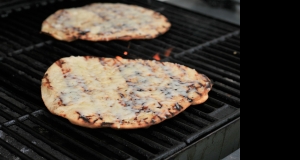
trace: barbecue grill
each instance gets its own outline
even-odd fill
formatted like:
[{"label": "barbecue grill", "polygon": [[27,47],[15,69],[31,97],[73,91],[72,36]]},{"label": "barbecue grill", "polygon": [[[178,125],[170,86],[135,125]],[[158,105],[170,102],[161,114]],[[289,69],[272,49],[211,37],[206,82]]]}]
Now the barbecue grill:
[{"label": "barbecue grill", "polygon": [[[40,33],[41,25],[44,19],[57,10],[62,8],[77,7],[97,1],[89,0],[50,0],[36,1],[15,0],[11,1],[0,1],[0,159],[60,159],[65,160],[76,159],[222,159],[239,148],[240,142],[240,26],[223,20],[193,11],[171,4],[157,1],[127,0],[100,0],[96,2],[116,2],[139,5],[160,12],[168,18],[172,24],[171,29],[165,34],[151,40],[114,41],[108,42],[90,42],[78,40],[73,42],[63,42],[46,35]],[[182,64],[195,69],[199,72],[205,74],[213,80],[214,85],[209,94],[209,99],[203,104],[190,107],[176,117],[145,129],[123,130],[116,130],[107,128],[99,129],[89,129],[73,125],[63,118],[51,114],[46,108],[41,98],[40,88],[43,75],[49,66],[58,59],[72,55],[77,56],[88,55],[102,57],[114,57],[118,56],[131,59],[137,58],[172,62]]]}]

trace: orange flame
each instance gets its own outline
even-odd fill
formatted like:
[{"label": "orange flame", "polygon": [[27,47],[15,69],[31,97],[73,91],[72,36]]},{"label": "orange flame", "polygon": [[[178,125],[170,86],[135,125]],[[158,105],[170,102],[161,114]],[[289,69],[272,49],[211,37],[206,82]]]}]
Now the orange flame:
[{"label": "orange flame", "polygon": [[173,49],[174,48],[170,48],[166,50],[164,54],[166,57],[169,57]]},{"label": "orange flame", "polygon": [[159,53],[156,53],[153,57],[154,59],[158,61],[161,60],[160,55],[159,57]]},{"label": "orange flame", "polygon": [[128,55],[128,52],[126,51],[124,51],[124,55]]},{"label": "orange flame", "polygon": [[119,61],[123,60],[123,58],[119,56],[116,56],[116,59]]}]

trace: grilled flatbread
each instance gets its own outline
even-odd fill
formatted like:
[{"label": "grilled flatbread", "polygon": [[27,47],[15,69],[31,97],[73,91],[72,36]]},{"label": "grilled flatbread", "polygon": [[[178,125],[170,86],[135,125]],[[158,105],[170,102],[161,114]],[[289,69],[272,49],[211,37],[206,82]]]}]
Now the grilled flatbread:
[{"label": "grilled flatbread", "polygon": [[113,58],[87,57],[72,57],[74,56],[60,59],[51,65],[43,77],[41,88],[42,98],[46,106],[51,113],[58,115],[67,119],[73,124],[90,128],[98,128],[109,127],[117,129],[126,129],[145,128],[159,123],[175,116],[191,105],[201,104],[206,101],[208,97],[208,92],[212,89],[212,84],[209,78],[202,74],[197,73],[195,70],[182,65],[168,62],[160,62],[153,60],[142,60],[138,59],[134,60]]},{"label": "grilled flatbread", "polygon": [[168,31],[171,26],[171,24],[166,17],[159,13],[149,9],[134,5],[130,5],[118,3],[95,3],[81,7],[64,9],[62,9],[57,11],[46,19],[42,24],[41,32],[48,34],[59,40],[66,41],[72,41],[78,39],[93,41],[99,41],[122,40],[126,41],[134,39],[152,39]]}]

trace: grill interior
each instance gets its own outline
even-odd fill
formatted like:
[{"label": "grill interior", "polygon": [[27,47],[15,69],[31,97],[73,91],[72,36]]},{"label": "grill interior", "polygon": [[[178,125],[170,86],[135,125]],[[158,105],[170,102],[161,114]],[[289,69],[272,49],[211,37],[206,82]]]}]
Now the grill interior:
[{"label": "grill interior", "polygon": [[[0,158],[21,159],[143,159],[164,159],[175,153],[234,119],[240,117],[240,27],[220,20],[215,19],[174,6],[156,1],[124,0],[113,0],[100,2],[118,2],[138,5],[158,11],[167,17],[172,24],[172,28],[165,34],[155,39],[149,40],[135,40],[128,42],[121,41],[101,42],[88,42],[79,40],[71,43],[58,41],[48,36],[40,34],[41,22],[58,9],[85,5],[95,1],[65,0],[50,0],[21,6],[21,7],[0,12],[0,143]],[[89,55],[103,57],[114,57],[119,56],[131,59],[139,58],[152,60],[158,52],[162,60],[182,64],[195,69],[199,72],[205,74],[214,81],[214,85],[209,98],[203,105],[192,106],[177,116],[147,129],[124,130],[102,129],[88,129],[72,125],[65,119],[51,114],[45,107],[41,98],[40,90],[41,80],[44,73],[51,64],[60,58],[75,55]],[[165,55],[167,51],[172,51],[170,56]],[[128,55],[123,55],[124,51],[128,51]]]}]

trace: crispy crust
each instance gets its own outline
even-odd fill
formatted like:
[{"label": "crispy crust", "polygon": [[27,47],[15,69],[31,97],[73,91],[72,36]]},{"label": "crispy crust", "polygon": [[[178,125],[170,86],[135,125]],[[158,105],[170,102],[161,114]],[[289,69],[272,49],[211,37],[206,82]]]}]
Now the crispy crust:
[{"label": "crispy crust", "polygon": [[[202,74],[198,74],[194,77],[189,77],[197,81],[196,85],[191,85],[189,89],[196,89],[192,92],[198,93],[189,97],[180,95],[174,96],[168,101],[172,102],[167,105],[162,101],[159,101],[160,109],[149,113],[144,112],[144,106],[138,109],[142,118],[132,117],[126,120],[117,119],[113,122],[109,122],[106,118],[101,117],[97,111],[89,112],[89,115],[85,115],[83,112],[94,106],[95,108],[95,104],[91,103],[80,102],[82,96],[77,99],[76,103],[71,105],[67,104],[62,96],[65,91],[62,89],[68,82],[67,76],[72,75],[74,80],[75,71],[77,68],[71,66],[67,67],[68,64],[75,63],[79,65],[78,58],[80,62],[85,61],[88,65],[93,64],[106,67],[115,66],[120,66],[123,62],[127,65],[134,63],[156,67],[153,65],[160,65],[167,66],[173,69],[178,69],[183,72],[190,70],[188,67],[168,62],[161,62],[142,60],[120,60],[108,58],[90,57],[66,57],[68,58],[63,58],[55,62],[46,72],[42,80],[41,91],[43,100],[46,106],[51,113],[65,118],[69,120],[73,124],[89,128],[106,128],[108,127],[116,129],[127,129],[146,128],[160,123],[179,114],[191,105],[196,105],[205,102],[208,98],[208,92],[212,89],[212,84],[208,77]],[[124,83],[117,87],[125,86],[132,82],[127,81]],[[94,88],[101,88],[100,83],[99,86],[94,86]],[[122,92],[123,96],[125,97],[127,93]],[[185,76],[189,76],[192,74],[185,74]],[[181,77],[171,77],[176,79]],[[92,69],[86,72],[92,72]],[[140,86],[134,86],[135,89]],[[93,93],[87,91],[85,93]],[[120,88],[120,94],[122,89]],[[135,105],[130,107],[136,107]],[[77,86],[81,84],[78,83]],[[116,110],[111,110],[115,112]],[[81,110],[82,108],[86,109]]]},{"label": "crispy crust", "polygon": [[[110,3],[94,3],[83,7],[64,9],[60,9],[46,19],[42,24],[41,32],[49,35],[59,40],[70,42],[78,39],[92,41],[103,41],[120,40],[127,41],[135,39],[152,39],[167,32],[170,28],[171,24],[165,16],[152,10],[133,5],[129,5],[117,3],[114,4]],[[72,21],[73,18],[74,20],[71,25],[66,26],[67,21]],[[103,28],[110,24],[109,30]],[[75,20],[83,23],[73,23]],[[122,24],[118,23],[121,19],[123,20]],[[110,11],[114,9],[118,11],[112,12]],[[130,26],[134,23],[137,25]],[[87,15],[81,17],[79,15]],[[63,27],[57,27],[61,25]]]}]

